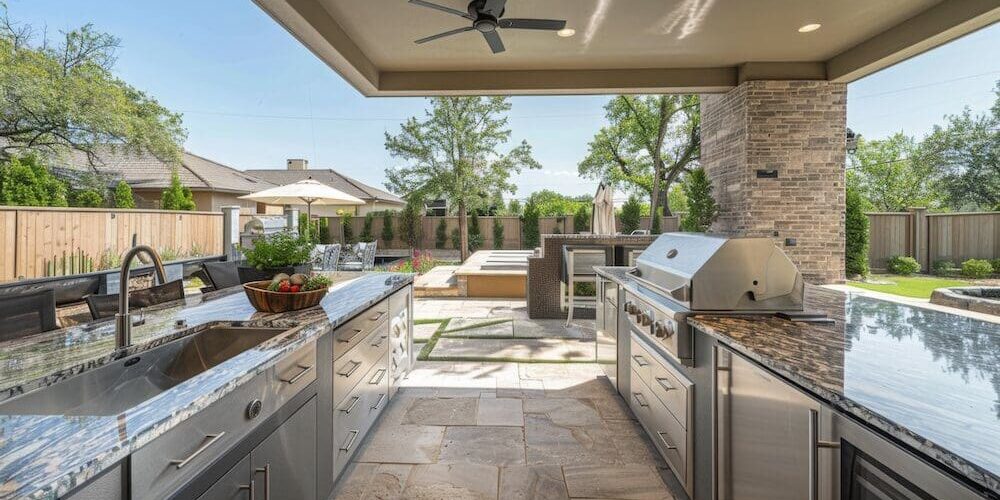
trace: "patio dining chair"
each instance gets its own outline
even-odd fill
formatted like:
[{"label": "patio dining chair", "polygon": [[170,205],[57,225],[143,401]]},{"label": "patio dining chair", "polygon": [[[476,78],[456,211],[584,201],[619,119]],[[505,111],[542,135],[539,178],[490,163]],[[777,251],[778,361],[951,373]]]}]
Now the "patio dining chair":
[{"label": "patio dining chair", "polygon": [[[143,289],[131,290],[129,298],[130,309],[134,310],[185,298],[184,297],[183,280],[176,280],[163,284]],[[119,293],[101,295],[93,294],[87,296],[86,301],[92,317],[96,320],[113,316],[118,313]]]},{"label": "patio dining chair", "polygon": [[55,297],[53,289],[42,290],[42,291],[0,298],[0,318],[4,318],[0,323],[0,341],[12,340],[34,334],[52,330],[57,328]]},{"label": "patio dining chair", "polygon": [[360,242],[356,244],[341,256],[341,259],[337,270],[352,271],[366,271],[374,269],[374,265],[377,242],[373,241],[371,242]]},{"label": "patio dining chair", "polygon": [[341,244],[331,244],[329,245],[324,245],[323,253],[320,257],[319,261],[314,263],[314,270],[325,271],[337,271],[341,252]]}]

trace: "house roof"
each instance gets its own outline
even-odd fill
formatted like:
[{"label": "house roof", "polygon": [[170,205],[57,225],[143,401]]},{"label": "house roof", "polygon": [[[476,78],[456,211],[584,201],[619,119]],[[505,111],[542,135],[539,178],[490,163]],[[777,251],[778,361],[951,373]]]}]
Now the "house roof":
[{"label": "house roof", "polygon": [[276,185],[284,185],[310,178],[369,202],[376,202],[404,205],[405,201],[398,196],[378,188],[376,188],[344,175],[332,169],[317,169],[312,168],[304,170],[270,169],[254,169],[246,172]]},{"label": "house roof", "polygon": [[[96,165],[92,165],[84,153],[76,151],[70,153],[63,168],[82,172],[87,171],[123,179],[133,188],[161,189],[168,187],[174,166],[147,152],[137,154],[110,148],[102,148],[97,155]],[[274,187],[272,183],[241,171],[186,151],[182,155],[182,162],[177,170],[183,185],[194,191],[208,191],[244,194]]]}]

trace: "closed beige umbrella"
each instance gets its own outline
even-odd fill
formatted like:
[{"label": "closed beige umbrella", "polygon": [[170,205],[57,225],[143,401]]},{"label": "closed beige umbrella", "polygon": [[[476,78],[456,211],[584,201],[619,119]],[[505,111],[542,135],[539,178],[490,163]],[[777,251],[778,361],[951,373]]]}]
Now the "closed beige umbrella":
[{"label": "closed beige umbrella", "polygon": [[616,234],[613,200],[613,188],[609,185],[601,183],[593,200],[593,209],[591,229],[593,234],[598,235],[612,235]]},{"label": "closed beige umbrella", "polygon": [[311,208],[312,204],[325,205],[364,205],[364,201],[356,197],[312,179],[308,178],[291,184],[271,188],[239,197],[239,198],[272,205],[295,205],[303,203],[307,205],[308,220],[311,224]]}]

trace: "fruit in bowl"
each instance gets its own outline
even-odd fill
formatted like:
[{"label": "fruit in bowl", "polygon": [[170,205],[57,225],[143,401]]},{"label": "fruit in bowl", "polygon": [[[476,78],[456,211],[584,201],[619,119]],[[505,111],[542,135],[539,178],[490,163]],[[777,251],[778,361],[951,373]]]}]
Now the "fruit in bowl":
[{"label": "fruit in bowl", "polygon": [[330,279],[323,275],[310,276],[299,274],[288,275],[283,273],[274,276],[271,281],[261,281],[245,283],[244,290],[251,303],[258,311],[267,312],[284,312],[307,308],[317,305],[326,294],[331,283]]},{"label": "fruit in bowl", "polygon": [[331,283],[330,279],[321,275],[311,276],[307,276],[303,274],[294,274],[290,276],[283,274],[277,274],[266,288],[270,291],[284,293],[294,293],[317,290],[329,287]]}]

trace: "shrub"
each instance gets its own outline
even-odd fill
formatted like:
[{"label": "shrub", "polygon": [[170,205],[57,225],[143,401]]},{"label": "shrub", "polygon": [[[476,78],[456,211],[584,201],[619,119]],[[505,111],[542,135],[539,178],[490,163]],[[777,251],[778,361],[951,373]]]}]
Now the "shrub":
[{"label": "shrub", "polygon": [[415,249],[419,247],[421,238],[421,217],[424,205],[424,201],[412,195],[407,199],[407,203],[401,215],[400,222],[400,237],[407,247]]},{"label": "shrub", "polygon": [[390,244],[395,238],[395,235],[393,225],[393,221],[394,213],[390,211],[386,211],[383,215],[383,226],[381,236],[383,243],[388,248]]},{"label": "shrub", "polygon": [[66,185],[41,164],[35,156],[26,156],[20,158],[14,157],[0,164],[0,205],[39,206],[55,206],[64,207],[68,205]]},{"label": "shrub", "polygon": [[632,195],[623,205],[621,209],[621,233],[627,235],[640,228],[642,205],[636,196]]},{"label": "shrub", "polygon": [[248,263],[258,269],[276,268],[302,264],[308,262],[313,248],[312,242],[305,238],[288,231],[283,231],[268,236],[255,239],[253,249],[241,249]]},{"label": "shrub", "polygon": [[987,277],[994,270],[989,260],[981,259],[969,259],[961,263],[961,274],[965,277],[973,279],[979,279]]},{"label": "shrub", "polygon": [[887,266],[889,272],[896,275],[907,276],[917,273],[921,270],[921,266],[913,257],[896,255],[889,258]]},{"label": "shrub", "polygon": [[581,204],[577,209],[573,216],[574,233],[580,233],[590,231],[590,213],[586,205]]},{"label": "shrub", "polygon": [[718,208],[711,194],[713,187],[703,168],[696,168],[686,175],[682,185],[683,191],[687,198],[688,208],[680,223],[681,230],[691,232],[703,232],[708,230],[718,214]]},{"label": "shrub", "polygon": [[87,189],[75,193],[73,197],[73,206],[78,207],[98,208],[104,205],[104,197],[95,190]]},{"label": "shrub", "polygon": [[1000,274],[1000,258],[996,258],[998,259],[992,259],[990,262],[994,273]]},{"label": "shrub", "polygon": [[435,248],[440,249],[444,249],[446,245],[448,235],[447,232],[447,226],[445,218],[441,218],[436,228],[435,235]]},{"label": "shrub", "polygon": [[495,217],[493,220],[492,234],[493,236],[493,247],[495,250],[499,250],[503,249],[504,239],[504,226],[499,217]]},{"label": "shrub", "polygon": [[522,219],[523,235],[523,240],[525,248],[534,249],[540,244],[539,213],[537,205],[532,202],[528,202],[524,208]]},{"label": "shrub", "polygon": [[114,199],[115,207],[120,208],[132,209],[136,207],[132,191],[129,185],[124,180],[120,180],[117,184],[114,191]]},{"label": "shrub", "polygon": [[341,216],[342,235],[344,244],[353,244],[355,241],[353,231],[352,217],[350,213],[344,212]]},{"label": "shrub", "polygon": [[374,239],[372,234],[373,218],[373,214],[369,212],[365,215],[362,230],[359,236],[360,241],[366,242],[370,242]]},{"label": "shrub", "polygon": [[310,224],[308,213],[300,213],[299,216],[298,228],[299,234],[304,237],[308,234],[309,239],[314,242],[320,242],[320,219],[315,220]]},{"label": "shrub", "polygon": [[161,194],[161,208],[165,210],[181,210],[190,211],[195,210],[196,205],[193,199],[193,195],[189,188],[182,185],[177,169],[174,169],[171,175],[170,186]]},{"label": "shrub", "polygon": [[450,236],[451,242],[454,249],[461,249],[461,233],[458,227],[452,229]]},{"label": "shrub", "polygon": [[468,239],[469,249],[472,253],[482,246],[484,240],[482,235],[478,217],[476,213],[472,213],[469,218],[468,231]]},{"label": "shrub", "polygon": [[848,276],[867,276],[869,272],[868,252],[869,248],[869,219],[865,212],[866,201],[859,191],[852,186],[848,186],[846,193],[846,203],[845,226],[846,233],[845,256],[845,269]]},{"label": "shrub", "polygon": [[932,265],[932,274],[939,276],[946,276],[951,274],[955,268],[954,262],[947,260],[935,260]]}]

